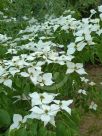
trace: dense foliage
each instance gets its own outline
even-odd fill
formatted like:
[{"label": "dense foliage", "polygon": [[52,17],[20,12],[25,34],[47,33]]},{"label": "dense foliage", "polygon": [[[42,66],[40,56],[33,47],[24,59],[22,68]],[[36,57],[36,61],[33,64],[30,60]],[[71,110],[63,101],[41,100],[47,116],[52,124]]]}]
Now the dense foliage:
[{"label": "dense foliage", "polygon": [[[97,106],[100,107],[100,102],[96,105],[97,99],[101,101],[101,92],[97,91],[97,84],[91,81],[85,68],[87,63],[102,63],[102,50],[101,46],[102,38],[102,5],[95,9],[91,9],[100,3],[100,1],[89,0],[88,2],[84,0],[83,2],[79,0],[79,2],[69,1],[64,0],[60,2],[52,0],[50,2],[47,0],[13,0],[9,1],[5,0],[1,0],[0,23],[0,136],[48,136],[46,135],[54,136],[79,136],[79,127],[80,117],[86,112],[100,112],[100,108],[97,109]],[[84,11],[88,8],[88,12]]]}]

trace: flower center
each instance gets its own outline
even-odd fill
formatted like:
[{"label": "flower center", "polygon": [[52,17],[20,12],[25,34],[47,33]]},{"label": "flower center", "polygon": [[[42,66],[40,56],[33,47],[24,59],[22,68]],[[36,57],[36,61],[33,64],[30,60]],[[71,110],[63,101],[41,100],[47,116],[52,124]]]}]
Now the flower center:
[{"label": "flower center", "polygon": [[29,73],[31,77],[32,75],[33,77],[33,73],[32,72]]},{"label": "flower center", "polygon": [[40,97],[41,101],[45,98],[42,94]]},{"label": "flower center", "polygon": [[46,115],[48,112],[47,108],[45,111]]}]

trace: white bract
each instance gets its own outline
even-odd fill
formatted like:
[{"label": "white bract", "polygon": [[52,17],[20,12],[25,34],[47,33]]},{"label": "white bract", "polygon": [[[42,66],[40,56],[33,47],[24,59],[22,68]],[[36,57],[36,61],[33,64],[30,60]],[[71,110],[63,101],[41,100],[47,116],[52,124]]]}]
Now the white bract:
[{"label": "white bract", "polygon": [[57,94],[48,93],[44,92],[45,93],[39,93],[35,92],[29,95],[31,97],[32,107],[36,105],[48,104],[52,102],[54,99],[56,95],[57,97]]},{"label": "white bract", "polygon": [[44,122],[44,126],[45,126],[49,123],[48,122],[55,126],[55,123],[54,118],[59,110],[59,107],[56,105],[51,104],[53,105],[50,106],[46,105],[42,105],[39,107],[36,106],[31,109],[30,111],[31,111],[37,115],[37,120],[39,117],[40,120]]},{"label": "white bract", "polygon": [[71,104],[72,104],[73,100],[63,101],[58,100],[54,100],[54,102],[58,105],[61,110],[64,110],[70,114],[71,114],[71,110],[68,106]]},{"label": "white bract", "polygon": [[84,69],[83,66],[83,64],[81,63],[76,63],[76,64],[72,62],[67,62],[67,69],[66,74],[70,74],[71,73],[76,72],[81,75],[86,74],[87,74]]},{"label": "white bract", "polygon": [[6,73],[4,73],[0,78],[0,85],[2,83],[6,86],[10,88],[12,88],[12,81],[9,77],[9,73],[4,74]]},{"label": "white bract", "polygon": [[102,5],[100,6],[98,6],[98,11],[102,13]]},{"label": "white bract", "polygon": [[76,50],[78,51],[82,51],[84,49],[85,45],[86,45],[88,44],[81,40],[85,37],[77,37],[75,42],[77,43],[70,43],[68,46],[67,54],[74,54]]},{"label": "white bract", "polygon": [[79,89],[78,92],[80,94],[87,95],[86,91],[82,89]]},{"label": "white bract", "polygon": [[89,107],[89,109],[96,110],[97,110],[97,104],[92,101]]},{"label": "white bract", "polygon": [[88,84],[91,86],[95,86],[96,84],[96,83],[92,81]]},{"label": "white bract", "polygon": [[[62,111],[64,110],[70,114],[71,114],[71,108],[69,108],[69,105],[72,104],[73,100],[64,101],[63,99],[63,101],[57,100],[55,100],[55,98],[58,94],[49,93],[43,92],[45,93],[39,93],[35,92],[29,95],[31,99],[31,104],[32,108],[30,109],[31,113],[28,115],[26,115],[22,120],[22,116],[18,114],[15,114],[13,118],[13,123],[10,127],[10,131],[11,130],[16,128],[17,129],[19,128],[21,123],[26,123],[26,122],[28,118],[33,119],[37,119],[42,121],[43,123],[44,121],[44,126],[45,126],[49,123],[53,125],[54,127],[55,125],[55,118],[58,112]],[[20,99],[19,95],[14,97]]]},{"label": "white bract", "polygon": [[[72,100],[65,101],[55,100],[55,97],[59,94],[45,93],[47,92],[43,93],[39,93],[35,92],[31,94],[30,94],[32,106],[32,109],[29,111],[33,111],[31,112],[35,115],[34,118],[41,120],[45,123],[43,124],[46,125],[48,124],[48,122],[55,126],[55,119],[54,119],[56,115],[60,110],[64,110],[70,114],[71,114],[71,110],[68,106],[74,101]],[[55,104],[52,103],[54,102]]]},{"label": "white bract", "polygon": [[97,13],[94,9],[91,9],[90,12],[91,12],[91,16]]},{"label": "white bract", "polygon": [[19,129],[20,125],[20,124],[22,121],[22,116],[19,114],[14,114],[13,119],[13,123],[10,127],[10,131],[13,129]]},{"label": "white bract", "polygon": [[82,82],[86,83],[90,82],[88,81],[90,80],[84,77],[80,77]]},{"label": "white bract", "polygon": [[8,54],[17,54],[17,50],[15,49],[7,49],[9,50],[5,53]]},{"label": "white bract", "polygon": [[0,43],[6,42],[8,39],[6,35],[0,34]]},{"label": "white bract", "polygon": [[41,86],[45,86],[43,85],[49,86],[53,84],[54,82],[52,80],[52,73],[47,73],[43,74],[43,75],[38,77],[38,81]]}]

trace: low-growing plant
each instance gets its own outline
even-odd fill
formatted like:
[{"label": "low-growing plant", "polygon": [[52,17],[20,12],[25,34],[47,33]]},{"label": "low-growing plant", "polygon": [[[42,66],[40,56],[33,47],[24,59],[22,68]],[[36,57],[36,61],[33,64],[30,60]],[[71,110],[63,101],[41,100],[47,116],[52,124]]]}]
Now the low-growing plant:
[{"label": "low-growing plant", "polygon": [[101,49],[102,33],[102,6],[98,6],[97,10],[91,9],[89,17],[80,19],[79,20],[77,16],[75,19],[76,12],[69,10],[65,10],[61,16],[57,17],[54,15],[51,16],[47,15],[45,16],[44,21],[39,21],[33,17],[22,16],[22,20],[20,23],[18,18],[7,16],[2,12],[0,12],[1,22],[4,22],[6,24],[13,24],[12,30],[14,32],[10,34],[9,30],[11,30],[11,28],[4,30],[6,26],[2,29],[2,33],[0,35],[0,131],[1,135],[10,136],[48,136],[46,135],[55,136],[79,136],[79,124],[81,115],[85,112],[97,111],[96,97],[100,98],[100,93],[96,89],[96,83],[91,81],[85,68],[86,63],[90,61],[90,62],[95,63],[96,57],[101,64],[102,62],[102,53]]}]

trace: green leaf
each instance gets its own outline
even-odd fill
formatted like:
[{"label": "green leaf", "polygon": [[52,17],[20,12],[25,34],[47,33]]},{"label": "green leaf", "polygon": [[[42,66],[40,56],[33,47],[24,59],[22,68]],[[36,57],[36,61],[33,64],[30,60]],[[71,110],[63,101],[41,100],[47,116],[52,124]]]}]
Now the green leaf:
[{"label": "green leaf", "polygon": [[18,131],[17,136],[27,136],[27,133],[24,127],[23,129],[21,129]]},{"label": "green leaf", "polygon": [[66,127],[63,122],[59,121],[58,122],[56,129],[56,136],[71,136],[69,135],[68,134],[68,128],[67,127],[69,126]]},{"label": "green leaf", "polygon": [[102,44],[100,44],[102,43],[98,44],[95,46],[96,50],[96,54],[99,58],[102,64]]},{"label": "green leaf", "polygon": [[47,136],[47,129],[44,127],[40,127],[38,134],[38,136]]},{"label": "green leaf", "polygon": [[15,135],[20,136],[28,136],[27,133],[26,129],[24,128],[20,128],[22,129],[16,130],[16,129],[11,131],[9,134],[9,136],[17,136]]},{"label": "green leaf", "polygon": [[10,116],[7,111],[6,111],[2,109],[0,111],[0,128],[4,127],[4,128],[9,126],[11,122]]}]

